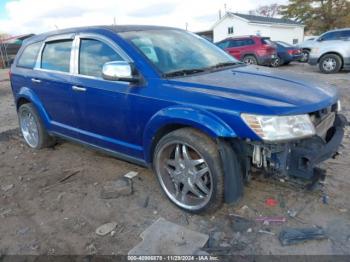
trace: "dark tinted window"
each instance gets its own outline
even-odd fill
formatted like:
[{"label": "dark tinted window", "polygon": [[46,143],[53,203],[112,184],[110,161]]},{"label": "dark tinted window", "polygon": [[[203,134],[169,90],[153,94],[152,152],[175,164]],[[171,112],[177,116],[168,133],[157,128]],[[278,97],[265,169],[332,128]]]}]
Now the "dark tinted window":
[{"label": "dark tinted window", "polygon": [[254,45],[254,41],[251,39],[238,39],[236,40],[232,40],[230,44],[230,47],[237,47],[250,45]]},{"label": "dark tinted window", "polygon": [[268,38],[262,38],[261,40],[262,44],[271,45],[273,45],[273,42]]},{"label": "dark tinted window", "polygon": [[17,66],[29,68],[34,68],[37,58],[40,48],[41,48],[42,42],[36,42],[38,43],[31,44],[26,47],[25,48],[20,57],[18,61]]},{"label": "dark tinted window", "polygon": [[216,44],[218,45],[217,46],[223,49],[230,47],[229,46],[229,41],[224,41]]},{"label": "dark tinted window", "polygon": [[85,75],[97,77],[102,77],[102,69],[103,65],[107,62],[115,61],[119,61],[123,60],[120,55],[117,54],[111,47],[104,43],[97,40],[89,39],[82,39],[80,44],[79,63],[79,73]]},{"label": "dark tinted window", "polygon": [[70,64],[70,59],[72,43],[72,40],[66,40],[64,41],[50,42],[46,44],[43,51],[41,64],[41,68],[45,69],[65,72],[69,72]]},{"label": "dark tinted window", "polygon": [[328,33],[324,34],[326,35],[321,36],[321,39],[319,39],[323,41],[336,40],[338,36],[338,32],[330,32]]},{"label": "dark tinted window", "polygon": [[345,39],[346,39],[350,38],[350,30],[346,30],[338,32],[340,33],[340,38]]}]

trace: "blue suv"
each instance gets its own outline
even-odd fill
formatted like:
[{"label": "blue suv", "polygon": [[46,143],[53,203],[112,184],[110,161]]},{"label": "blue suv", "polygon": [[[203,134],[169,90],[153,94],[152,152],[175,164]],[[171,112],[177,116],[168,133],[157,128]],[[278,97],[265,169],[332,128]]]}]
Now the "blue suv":
[{"label": "blue suv", "polygon": [[339,98],[335,89],[285,73],[244,65],[214,45],[196,35],[180,29],[152,26],[101,26],[61,30],[35,36],[25,41],[11,68],[11,84],[17,107],[21,132],[27,144],[35,150],[54,145],[56,136],[90,146],[131,162],[153,168],[162,188],[169,199],[179,207],[191,212],[212,211],[218,208],[224,201],[230,203],[238,200],[243,194],[244,184],[255,170],[278,176],[306,180],[318,178],[323,171],[316,167],[319,163],[335,155],[343,137],[346,120],[339,112],[340,108]]}]

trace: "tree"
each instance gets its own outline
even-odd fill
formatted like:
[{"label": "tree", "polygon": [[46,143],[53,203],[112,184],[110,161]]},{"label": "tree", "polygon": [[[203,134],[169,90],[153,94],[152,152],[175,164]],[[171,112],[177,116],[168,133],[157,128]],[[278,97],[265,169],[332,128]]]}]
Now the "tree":
[{"label": "tree", "polygon": [[337,28],[350,27],[350,0],[289,0],[288,5],[282,6],[281,11],[284,18],[289,18],[302,23],[306,26],[305,30],[316,34],[320,34],[326,31]]},{"label": "tree", "polygon": [[250,11],[249,14],[254,15],[262,16],[266,17],[270,17],[272,18],[278,16],[280,12],[281,6],[276,3],[269,5],[260,6],[255,10]]}]

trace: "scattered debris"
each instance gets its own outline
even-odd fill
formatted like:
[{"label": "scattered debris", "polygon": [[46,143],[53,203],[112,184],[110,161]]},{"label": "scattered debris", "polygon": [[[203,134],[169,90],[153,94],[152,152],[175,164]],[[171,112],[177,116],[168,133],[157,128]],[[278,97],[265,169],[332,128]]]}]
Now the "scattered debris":
[{"label": "scattered debris", "polygon": [[12,213],[12,209],[7,209],[2,212],[0,214],[1,217],[4,218]]},{"label": "scattered debris", "polygon": [[254,221],[253,223],[252,221],[247,219],[240,216],[238,216],[230,215],[233,216],[233,217],[231,221],[231,226],[233,230],[233,231],[238,232],[245,232],[254,225]]},{"label": "scattered debris", "polygon": [[252,232],[252,228],[248,228],[247,231],[247,233],[251,233]]},{"label": "scattered debris", "polygon": [[257,231],[260,233],[272,235],[274,235],[276,234],[270,231],[266,230],[264,230],[261,229]]},{"label": "scattered debris", "polygon": [[344,208],[342,208],[338,210],[342,213],[346,213],[348,210]]},{"label": "scattered debris", "polygon": [[149,203],[150,198],[149,195],[148,195],[145,200],[143,206],[145,208],[147,208]]},{"label": "scattered debris", "polygon": [[113,230],[117,227],[117,223],[115,222],[109,222],[111,223],[107,223],[103,225],[102,225],[96,229],[96,234],[100,236],[104,236],[112,232],[112,231],[116,232]]},{"label": "scattered debris", "polygon": [[277,200],[272,198],[268,198],[267,200],[266,198],[265,204],[270,207],[275,207],[278,203],[278,201]]},{"label": "scattered debris", "polygon": [[323,204],[327,204],[328,206],[329,202],[329,196],[328,195],[324,195],[323,194],[322,199]]},{"label": "scattered debris", "polygon": [[143,232],[142,232],[140,236],[143,240],[142,242],[137,245],[128,252],[128,255],[146,255],[150,254],[169,255],[188,255],[195,254],[197,250],[202,248],[207,243],[209,238],[208,235],[193,231],[186,228],[182,226],[172,223],[168,221],[163,218],[160,218],[155,222]]},{"label": "scattered debris", "polygon": [[287,212],[288,216],[293,218],[297,216],[298,212],[295,210],[288,210]]},{"label": "scattered debris", "polygon": [[62,200],[63,196],[63,195],[67,194],[64,192],[62,192],[57,196],[56,201],[59,202]]},{"label": "scattered debris", "polygon": [[9,184],[11,185],[6,185],[1,187],[2,190],[6,192],[12,189],[13,187],[14,189],[14,184]]},{"label": "scattered debris", "polygon": [[103,199],[108,199],[117,198],[121,196],[124,196],[132,194],[133,190],[132,189],[132,185],[129,179],[122,177],[124,178],[119,179],[115,181],[107,181],[102,187],[102,189],[100,193],[100,197]]},{"label": "scattered debris", "polygon": [[17,230],[16,234],[19,235],[24,235],[29,232],[30,228],[28,227],[27,227]]},{"label": "scattered debris", "polygon": [[284,223],[288,220],[284,217],[280,217],[276,216],[278,217],[260,217],[256,218],[256,221],[259,222],[263,222],[264,224],[277,223]]},{"label": "scattered debris", "polygon": [[69,172],[69,174],[60,180],[58,181],[61,183],[65,182],[65,181],[81,172],[81,169],[76,169],[74,170],[67,170],[63,171],[66,173]]},{"label": "scattered debris", "polygon": [[138,172],[132,171],[129,172],[123,176],[129,179],[132,179],[138,175]]},{"label": "scattered debris", "polygon": [[322,228],[318,228],[314,227],[315,228],[286,228],[281,231],[279,235],[279,239],[282,246],[290,245],[309,240],[315,240],[326,239],[327,237],[325,232]]}]

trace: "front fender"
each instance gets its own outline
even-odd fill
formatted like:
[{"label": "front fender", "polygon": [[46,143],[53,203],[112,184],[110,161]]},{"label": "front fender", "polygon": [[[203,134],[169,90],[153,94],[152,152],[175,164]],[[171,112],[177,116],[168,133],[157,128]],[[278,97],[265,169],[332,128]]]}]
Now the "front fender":
[{"label": "front fender", "polygon": [[50,120],[49,116],[46,111],[38,96],[37,96],[33,90],[27,87],[22,87],[16,96],[16,105],[17,105],[20,99],[23,98],[31,102],[33,105],[37,110],[46,128],[49,129],[50,125]]},{"label": "front fender", "polygon": [[195,128],[204,132],[210,136],[214,138],[221,137],[236,137],[236,133],[225,122],[215,115],[207,111],[199,109],[187,107],[177,106],[175,107],[170,107],[163,109],[158,112],[150,119],[145,128],[143,139],[144,150],[145,154],[145,158],[147,162],[151,162],[152,158],[151,151],[153,142],[156,135],[158,131],[165,127],[169,125],[180,125],[189,126]]}]

